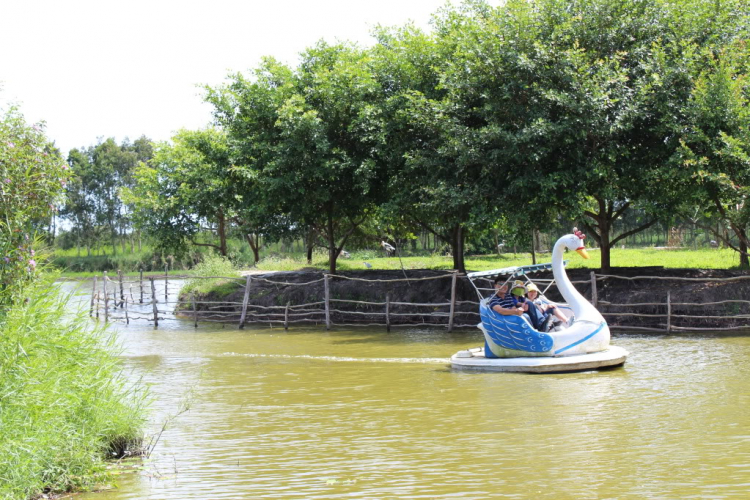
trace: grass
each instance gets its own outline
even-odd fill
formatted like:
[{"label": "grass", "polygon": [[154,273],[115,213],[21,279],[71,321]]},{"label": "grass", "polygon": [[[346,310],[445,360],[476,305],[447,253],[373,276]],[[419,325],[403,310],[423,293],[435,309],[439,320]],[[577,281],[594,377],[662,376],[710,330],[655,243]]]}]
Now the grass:
[{"label": "grass", "polygon": [[212,279],[204,279],[196,278],[188,279],[180,291],[180,294],[185,296],[192,293],[203,294],[210,292],[222,296],[227,295],[237,289],[241,283],[239,280],[221,279],[225,277],[240,277],[240,275],[231,261],[219,256],[210,256],[196,266],[193,271],[196,276],[217,277]]},{"label": "grass", "polygon": [[[729,249],[662,249],[650,247],[646,248],[611,249],[611,267],[638,267],[661,266],[668,268],[733,269],[738,268],[739,258],[737,253]],[[352,252],[349,259],[341,258],[337,259],[337,271],[367,270],[365,262],[369,263],[375,270],[400,270],[402,265],[404,269],[423,269],[446,270],[453,269],[452,257],[433,255],[420,256],[386,257],[375,252]],[[315,253],[311,266],[307,264],[306,258],[301,254],[284,257],[268,257],[261,260],[256,267],[260,270],[275,271],[291,271],[306,268],[324,271],[328,269],[327,255]],[[506,254],[498,255],[472,255],[465,258],[466,269],[472,271],[481,271],[507,267],[532,264],[532,258],[530,253]],[[568,252],[564,258],[569,261],[569,268],[585,268],[598,269],[601,265],[601,252],[597,249],[593,249],[588,251],[591,258],[587,260],[580,258],[576,253]],[[551,262],[551,253],[537,254],[537,263]]]},{"label": "grass", "polygon": [[138,384],[134,385],[124,377],[113,335],[101,328],[92,328],[86,313],[72,314],[67,310],[67,297],[60,297],[56,287],[48,282],[31,287],[25,302],[12,307],[0,319],[0,498],[25,499],[39,495],[44,491],[58,492],[89,488],[106,480],[105,459],[122,456],[130,447],[138,445],[145,412],[144,407],[145,392]]}]

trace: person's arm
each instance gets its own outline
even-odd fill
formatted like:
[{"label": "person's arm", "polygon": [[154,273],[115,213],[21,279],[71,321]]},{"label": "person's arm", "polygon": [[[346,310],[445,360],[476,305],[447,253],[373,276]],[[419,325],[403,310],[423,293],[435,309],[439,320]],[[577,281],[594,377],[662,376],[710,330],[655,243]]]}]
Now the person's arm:
[{"label": "person's arm", "polygon": [[521,316],[523,313],[523,307],[511,307],[505,308],[500,305],[500,303],[497,303],[491,308],[496,312],[502,315],[508,315]]}]

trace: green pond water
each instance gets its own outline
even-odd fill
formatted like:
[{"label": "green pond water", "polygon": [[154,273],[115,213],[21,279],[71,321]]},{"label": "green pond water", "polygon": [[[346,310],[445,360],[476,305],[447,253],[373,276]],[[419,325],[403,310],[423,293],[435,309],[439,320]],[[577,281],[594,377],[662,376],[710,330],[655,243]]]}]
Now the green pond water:
[{"label": "green pond water", "polygon": [[750,498],[750,337],[721,335],[680,336],[652,335],[616,335],[612,341],[632,353],[624,367],[606,371],[545,375],[461,372],[450,370],[448,359],[455,351],[482,343],[479,330],[449,333],[440,329],[335,329],[329,332],[323,327],[276,328],[193,326],[191,322],[165,321],[157,330],[147,325],[117,326],[124,347],[123,360],[128,371],[151,385],[154,401],[148,433],[153,434],[189,400],[189,410],[172,420],[142,470],[120,474],[116,489],[80,495],[84,499],[203,499],[236,498],[347,499],[412,498],[699,499]]}]

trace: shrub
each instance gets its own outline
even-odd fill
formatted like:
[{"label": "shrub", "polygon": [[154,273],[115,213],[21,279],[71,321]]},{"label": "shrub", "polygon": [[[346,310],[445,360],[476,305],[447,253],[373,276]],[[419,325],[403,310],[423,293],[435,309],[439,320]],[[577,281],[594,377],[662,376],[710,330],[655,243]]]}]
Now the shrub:
[{"label": "shrub", "polygon": [[72,314],[67,310],[67,298],[59,296],[56,287],[49,282],[29,287],[23,300],[12,306],[0,320],[0,498],[27,498],[48,488],[54,491],[64,491],[91,486],[105,478],[104,460],[108,457],[121,456],[139,443],[140,429],[143,423],[145,391],[123,375],[114,336],[103,328],[93,327],[84,311]]},{"label": "shrub", "polygon": [[214,278],[210,279],[192,278],[187,281],[181,290],[181,294],[187,294],[191,293],[204,294],[210,291],[217,292],[223,294],[230,293],[236,289],[240,284],[239,280],[234,280],[231,278],[239,278],[240,274],[235,268],[231,261],[221,256],[216,255],[214,256],[208,256],[194,268],[196,276]]}]

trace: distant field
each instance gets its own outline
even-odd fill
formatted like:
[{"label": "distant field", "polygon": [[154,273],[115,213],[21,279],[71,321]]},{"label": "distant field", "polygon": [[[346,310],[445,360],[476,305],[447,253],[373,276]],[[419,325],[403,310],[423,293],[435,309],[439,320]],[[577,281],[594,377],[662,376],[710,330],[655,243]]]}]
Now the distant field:
[{"label": "distant field", "polygon": [[[646,248],[612,249],[611,263],[613,267],[640,267],[661,266],[668,268],[737,269],[739,260],[737,252],[727,249],[664,249],[650,247]],[[434,255],[394,257],[384,257],[381,252],[371,251],[354,251],[349,258],[338,258],[337,269],[341,271],[362,270],[368,269],[365,263],[377,270],[390,270],[407,269],[418,269],[449,270],[454,267],[451,257]],[[301,253],[284,256],[277,254],[263,258],[255,268],[244,262],[235,263],[236,269],[253,269],[269,271],[288,271],[304,269],[317,269],[323,271],[328,269],[327,257],[323,252],[314,254],[313,265],[307,265],[305,256]],[[531,254],[527,253],[506,253],[501,255],[475,255],[466,257],[466,266],[469,271],[480,271],[520,265],[532,264]],[[589,250],[590,260],[585,260],[573,252],[568,252],[565,257],[569,262],[568,268],[587,268],[598,269],[600,265],[600,253],[597,248]],[[63,270],[63,276],[70,278],[83,278],[102,274],[102,270],[73,272],[69,267],[67,271]],[[537,254],[537,263],[549,262],[552,258],[550,253]],[[170,272],[181,275],[193,275],[193,270],[170,270]],[[101,257],[93,257],[97,260],[95,268],[102,269]],[[164,274],[160,269],[146,273],[147,275]],[[80,258],[80,267],[86,268],[86,258]],[[131,268],[126,274],[133,275],[138,273]]]},{"label": "distant field", "polygon": [[[672,249],[643,248],[639,249],[612,249],[611,263],[612,267],[639,267],[660,266],[671,268],[729,269],[738,268],[739,258],[737,253],[728,249]],[[371,265],[373,269],[400,269],[402,265],[406,269],[453,269],[453,263],[451,257],[441,256],[428,256],[384,257],[371,252],[352,252],[350,259],[339,258],[337,262],[337,270],[367,270],[365,262]],[[532,264],[531,253],[506,254],[499,255],[467,256],[465,260],[467,271],[479,271],[521,265]],[[307,265],[306,261],[302,256],[283,258],[267,258],[260,261],[256,269],[265,270],[295,270],[305,268],[328,269],[328,261],[324,255],[316,255],[311,266]],[[570,261],[568,268],[599,268],[601,263],[599,249],[589,250],[590,260],[585,260],[574,252],[568,252],[564,258]],[[550,253],[537,254],[537,263],[549,262],[552,258]]]}]

